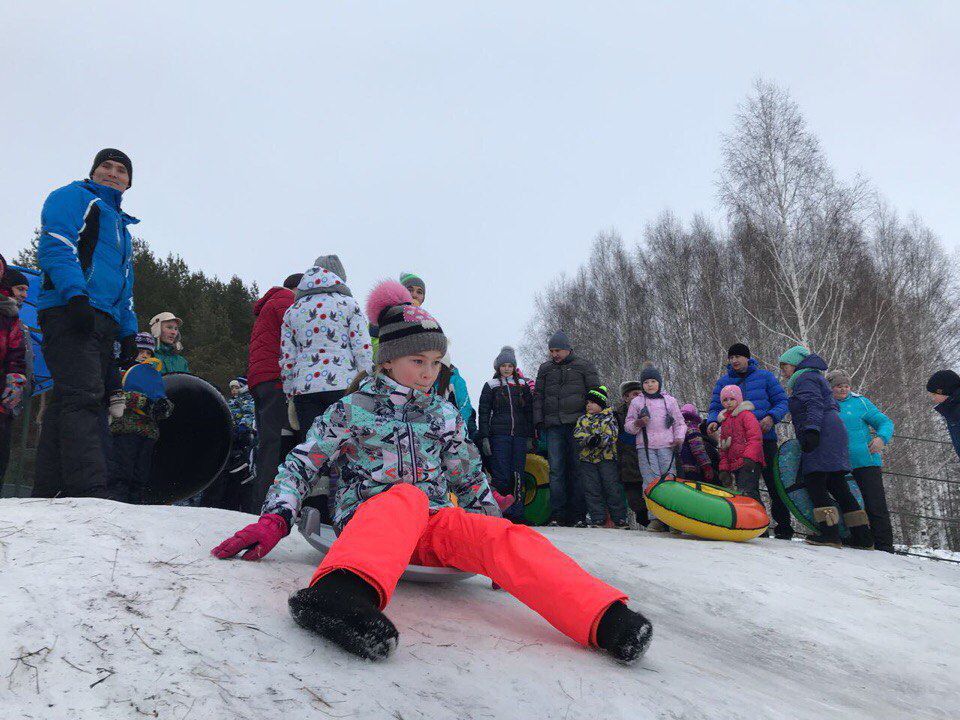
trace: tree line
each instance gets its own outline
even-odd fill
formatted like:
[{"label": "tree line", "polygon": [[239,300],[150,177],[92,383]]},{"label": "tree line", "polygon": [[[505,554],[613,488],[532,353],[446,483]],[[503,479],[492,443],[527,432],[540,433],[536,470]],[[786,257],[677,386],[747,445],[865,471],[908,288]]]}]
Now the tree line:
[{"label": "tree line", "polygon": [[[636,378],[646,360],[662,368],[670,393],[705,410],[731,342],[746,342],[763,365],[776,371],[778,356],[791,345],[802,344],[822,355],[831,367],[850,371],[856,387],[896,421],[898,437],[885,453],[886,488],[901,542],[960,550],[960,472],[950,444],[907,439],[947,440],[942,421],[933,411],[923,386],[934,369],[956,366],[960,353],[960,298],[955,261],[917,216],[901,217],[864,178],[843,183],[832,170],[819,143],[787,91],[761,80],[741,105],[732,130],[722,138],[722,161],[716,187],[725,215],[715,223],[700,214],[685,222],[666,211],[647,225],[641,241],[629,247],[614,229],[599,234],[578,271],[560,276],[538,296],[522,350],[529,368],[542,358],[544,344],[555,329],[564,328],[610,383]],[[951,480],[955,485],[911,476]]]}]

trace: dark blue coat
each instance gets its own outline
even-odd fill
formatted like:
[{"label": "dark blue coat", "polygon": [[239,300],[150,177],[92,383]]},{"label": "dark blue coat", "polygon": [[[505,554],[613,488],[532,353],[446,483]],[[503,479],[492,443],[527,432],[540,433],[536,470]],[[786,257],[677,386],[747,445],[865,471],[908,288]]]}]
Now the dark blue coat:
[{"label": "dark blue coat", "polygon": [[[718,414],[722,409],[720,394],[725,385],[736,385],[741,388],[743,399],[751,402],[755,408],[753,412],[759,422],[766,416],[771,416],[775,423],[780,422],[788,411],[788,398],[782,386],[773,373],[760,367],[752,357],[748,362],[748,367],[743,374],[736,373],[729,364],[727,368],[727,373],[719,378],[714,388],[707,418],[707,422],[716,422]],[[777,440],[775,427],[763,435],[765,440]]]},{"label": "dark blue coat", "polygon": [[822,374],[827,368],[825,361],[816,354],[810,354],[797,366],[797,370],[810,369],[795,380],[789,400],[789,409],[797,438],[802,438],[806,430],[811,429],[820,432],[820,443],[814,451],[801,454],[801,473],[849,471],[850,467],[847,430],[839,414],[839,405],[833,395],[830,385]]},{"label": "dark blue coat", "polygon": [[943,416],[946,421],[949,433],[955,450],[958,456],[960,456],[960,390],[957,390],[945,401],[936,406],[935,410]]}]

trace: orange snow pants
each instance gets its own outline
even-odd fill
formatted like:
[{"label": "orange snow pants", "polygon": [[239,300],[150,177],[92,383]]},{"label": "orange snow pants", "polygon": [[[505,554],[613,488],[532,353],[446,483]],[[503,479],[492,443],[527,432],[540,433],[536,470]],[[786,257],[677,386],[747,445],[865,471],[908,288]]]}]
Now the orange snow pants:
[{"label": "orange snow pants", "polygon": [[430,514],[427,495],[411,484],[398,485],[365,501],[360,505],[313,575],[311,585],[324,575],[336,569],[350,570],[370,583],[379,593],[381,610],[387,605],[400,578],[408,564],[453,568],[486,576],[543,617],[558,630],[583,645],[595,645],[597,625],[605,610],[614,602],[628,599],[623,592],[593,577],[536,531],[500,518],[468,513],[459,508],[445,508]]}]

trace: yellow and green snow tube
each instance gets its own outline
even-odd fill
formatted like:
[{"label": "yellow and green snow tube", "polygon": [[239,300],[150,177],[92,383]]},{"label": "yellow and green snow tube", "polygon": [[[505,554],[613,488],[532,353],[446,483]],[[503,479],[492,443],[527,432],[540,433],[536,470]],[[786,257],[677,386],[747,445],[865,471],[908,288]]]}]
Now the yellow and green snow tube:
[{"label": "yellow and green snow tube", "polygon": [[648,484],[644,490],[646,505],[652,514],[670,527],[685,533],[708,539],[736,541],[744,541],[752,539],[763,533],[769,525],[769,518],[762,504],[751,498],[733,493],[719,486],[666,476]]}]

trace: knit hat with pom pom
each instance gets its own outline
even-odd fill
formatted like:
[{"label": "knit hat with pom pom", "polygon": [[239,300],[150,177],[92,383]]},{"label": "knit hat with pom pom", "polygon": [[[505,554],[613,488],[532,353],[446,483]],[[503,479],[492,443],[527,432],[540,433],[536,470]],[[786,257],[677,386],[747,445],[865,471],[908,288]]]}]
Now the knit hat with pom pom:
[{"label": "knit hat with pom pom", "polygon": [[517,360],[514,348],[507,346],[503,346],[494,361],[494,370],[499,370],[500,366],[508,363],[517,366]]},{"label": "knit hat with pom pom", "polygon": [[433,350],[445,354],[447,350],[447,340],[437,320],[425,310],[414,305],[409,290],[397,281],[385,280],[378,284],[371,293],[365,306],[370,323],[379,326],[379,342],[375,359],[375,363],[383,363],[405,356]]}]

